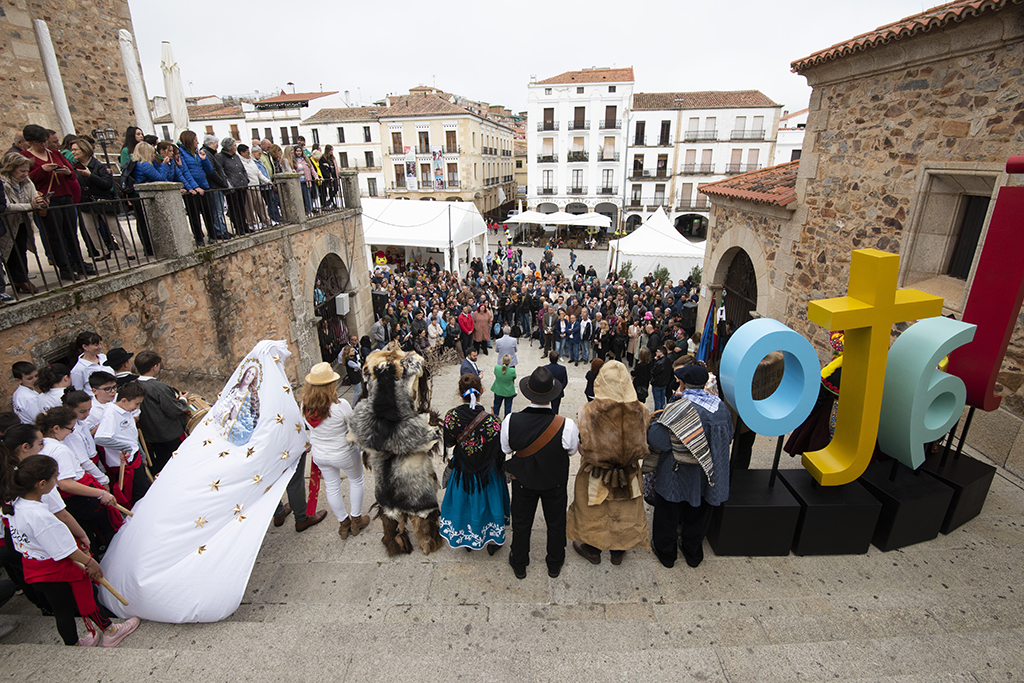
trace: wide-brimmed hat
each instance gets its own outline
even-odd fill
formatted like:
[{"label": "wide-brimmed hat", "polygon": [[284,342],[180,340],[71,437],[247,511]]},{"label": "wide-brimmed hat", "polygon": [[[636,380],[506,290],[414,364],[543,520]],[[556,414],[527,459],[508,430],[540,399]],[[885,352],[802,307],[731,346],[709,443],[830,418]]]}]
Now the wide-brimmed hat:
[{"label": "wide-brimmed hat", "polygon": [[340,380],[340,375],[334,371],[329,363],[325,362],[314,364],[309,374],[306,374],[305,381],[312,385],[325,385]]},{"label": "wide-brimmed hat", "polygon": [[594,394],[595,398],[611,400],[622,403],[638,401],[636,391],[631,381],[629,372],[625,365],[618,361],[613,360],[605,363],[600,369],[594,384]]},{"label": "wide-brimmed hat", "polygon": [[118,367],[132,358],[135,355],[121,347],[115,347],[108,351],[106,359],[103,364],[111,368]]},{"label": "wide-brimmed hat", "polygon": [[520,389],[527,398],[536,403],[550,403],[561,396],[563,388],[562,383],[555,379],[550,371],[544,365],[534,370],[529,377],[520,380]]}]

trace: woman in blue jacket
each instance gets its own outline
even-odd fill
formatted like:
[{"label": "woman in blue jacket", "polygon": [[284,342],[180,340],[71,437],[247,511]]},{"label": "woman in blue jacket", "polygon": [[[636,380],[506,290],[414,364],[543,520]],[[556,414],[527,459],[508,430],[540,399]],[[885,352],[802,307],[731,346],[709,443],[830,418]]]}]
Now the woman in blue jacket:
[{"label": "woman in blue jacket", "polygon": [[197,135],[192,131],[186,130],[181,133],[178,146],[181,160],[189,173],[196,186],[195,193],[185,196],[185,206],[193,233],[197,244],[203,244],[203,233],[199,215],[206,224],[206,231],[212,243],[215,235],[214,219],[209,198],[206,194],[210,189],[206,174],[213,174],[213,167],[205,153],[200,154]]},{"label": "woman in blue jacket", "polygon": [[[131,158],[135,163],[133,175],[136,183],[157,182],[167,182],[173,180],[173,167],[165,164],[157,166],[153,164],[155,156],[155,150],[152,145],[144,142],[139,142],[132,153]],[[131,201],[135,213],[137,231],[146,255],[150,257],[154,255],[142,201]],[[138,200],[139,194],[134,191],[128,195],[131,200]]]}]

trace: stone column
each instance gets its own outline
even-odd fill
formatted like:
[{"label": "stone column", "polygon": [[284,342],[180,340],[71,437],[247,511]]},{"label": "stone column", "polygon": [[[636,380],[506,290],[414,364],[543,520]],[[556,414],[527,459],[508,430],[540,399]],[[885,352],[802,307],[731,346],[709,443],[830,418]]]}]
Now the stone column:
[{"label": "stone column", "polygon": [[175,182],[138,183],[135,187],[143,200],[151,241],[157,259],[178,258],[192,254],[196,249],[195,240],[188,222],[181,193],[182,184]]},{"label": "stone column", "polygon": [[344,202],[344,206],[349,209],[361,207],[360,196],[360,192],[358,180],[358,171],[351,169],[339,171],[342,195]]},{"label": "stone column", "polygon": [[306,220],[305,208],[302,197],[301,182],[302,174],[294,172],[284,172],[275,174],[274,180],[279,192],[283,221],[287,224],[304,224]]}]

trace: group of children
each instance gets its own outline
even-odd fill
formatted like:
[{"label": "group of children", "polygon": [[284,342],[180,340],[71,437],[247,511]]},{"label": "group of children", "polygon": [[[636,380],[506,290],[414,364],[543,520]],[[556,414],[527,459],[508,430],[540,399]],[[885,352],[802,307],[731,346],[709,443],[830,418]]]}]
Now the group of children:
[{"label": "group of children", "polygon": [[[130,374],[131,354],[119,348],[111,349],[109,358],[100,351],[101,338],[94,332],[82,332],[75,341],[79,359],[72,369],[58,363],[39,368],[28,362],[13,363],[12,373],[18,384],[12,398],[14,412],[0,414],[0,504],[4,525],[4,545],[0,550],[0,560],[14,585],[46,615],[54,616],[60,636],[66,645],[113,647],[140,625],[136,617],[115,625],[96,603],[92,581],[103,578],[98,559],[124,521],[123,515],[149,490],[152,474],[145,465],[136,416],[159,426],[161,442],[154,444],[154,471],[159,471],[182,438],[188,414],[187,396],[154,379],[163,362],[158,354],[144,350],[134,359],[139,375]],[[88,634],[80,637],[75,621],[76,614],[82,617]]]}]

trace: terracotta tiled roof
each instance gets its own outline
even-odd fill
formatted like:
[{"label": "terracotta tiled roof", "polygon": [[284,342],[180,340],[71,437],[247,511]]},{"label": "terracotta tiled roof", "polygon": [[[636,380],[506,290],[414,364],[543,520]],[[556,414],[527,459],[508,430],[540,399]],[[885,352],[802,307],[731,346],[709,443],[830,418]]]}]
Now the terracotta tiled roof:
[{"label": "terracotta tiled roof", "polygon": [[880,27],[791,63],[792,71],[799,73],[817,64],[896,40],[947,25],[951,21],[958,22],[990,12],[1000,10],[1011,4],[1018,4],[1024,0],[956,0]]},{"label": "terracotta tiled roof", "polygon": [[571,83],[634,82],[633,68],[623,68],[592,69],[586,70],[565,72],[554,77],[539,81],[538,84],[567,84]]},{"label": "terracotta tiled roof", "polygon": [[352,120],[376,120],[379,113],[386,111],[387,108],[372,106],[368,107],[326,108],[320,110],[308,118],[304,120],[304,123],[311,123],[328,122]]},{"label": "terracotta tiled roof", "polygon": [[744,90],[742,91],[708,91],[688,92],[636,93],[633,97],[633,110],[666,110],[759,107],[772,107],[779,106],[758,90]]},{"label": "terracotta tiled roof", "polygon": [[799,160],[735,176],[698,187],[698,191],[712,197],[718,196],[736,198],[754,202],[781,206],[785,206],[796,200],[795,189]]},{"label": "terracotta tiled roof", "polygon": [[446,99],[435,95],[421,95],[410,95],[396,98],[392,106],[384,109],[379,114],[380,118],[386,118],[410,116],[435,115],[473,115],[470,111],[464,107],[452,103]]},{"label": "terracotta tiled roof", "polygon": [[804,108],[804,109],[797,111],[791,113],[787,115],[780,118],[780,121],[786,121],[793,118],[809,113],[809,108]]},{"label": "terracotta tiled roof", "polygon": [[255,104],[276,103],[285,103],[311,100],[326,96],[337,94],[337,91],[329,91],[325,92],[291,93],[292,94],[281,92],[279,95],[255,101]]},{"label": "terracotta tiled roof", "polygon": [[527,142],[524,140],[515,140],[513,143],[513,154],[516,156],[525,155],[527,154],[528,146]]},{"label": "terracotta tiled roof", "polygon": [[[210,104],[208,105],[195,105],[187,107],[189,120],[207,120],[220,119],[243,118],[242,109],[241,105],[225,107],[223,104]],[[158,124],[171,123],[172,120],[170,114],[166,114],[159,117],[152,122]]]}]

